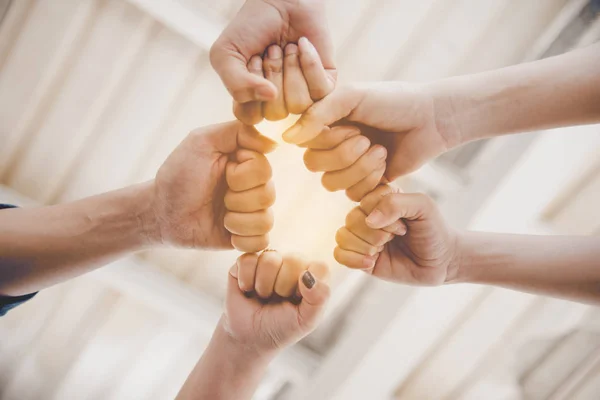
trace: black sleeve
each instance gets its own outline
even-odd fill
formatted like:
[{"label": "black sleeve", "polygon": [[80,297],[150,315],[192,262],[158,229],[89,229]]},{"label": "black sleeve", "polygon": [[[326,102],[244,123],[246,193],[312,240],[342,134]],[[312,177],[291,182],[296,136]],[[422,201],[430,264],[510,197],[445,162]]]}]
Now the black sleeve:
[{"label": "black sleeve", "polygon": [[[5,315],[9,311],[32,298],[38,293],[34,293],[16,297],[4,296],[0,295],[0,317]],[[16,206],[5,204],[0,203],[0,210],[10,208],[16,208]]]}]

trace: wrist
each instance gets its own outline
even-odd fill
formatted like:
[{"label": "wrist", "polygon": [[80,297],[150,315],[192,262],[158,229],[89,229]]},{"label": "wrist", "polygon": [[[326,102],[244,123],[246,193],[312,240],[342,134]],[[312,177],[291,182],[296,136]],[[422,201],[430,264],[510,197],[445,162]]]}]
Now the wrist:
[{"label": "wrist", "polygon": [[457,147],[471,141],[479,139],[469,127],[467,116],[473,114],[469,110],[471,105],[464,93],[465,82],[461,82],[461,78],[450,78],[430,83],[425,85],[425,89],[431,97],[433,102],[435,123],[438,132],[448,145],[449,148]]},{"label": "wrist", "polygon": [[134,234],[141,247],[150,247],[162,243],[159,224],[154,209],[154,182],[153,180],[130,187],[131,193],[129,204],[129,210],[126,217],[132,220],[136,228]]},{"label": "wrist", "polygon": [[454,241],[454,250],[453,255],[449,264],[448,270],[444,284],[459,283],[469,283],[470,272],[472,268],[472,258],[469,249],[469,243],[468,232],[462,231],[456,233]]},{"label": "wrist", "polygon": [[279,353],[279,349],[275,348],[264,348],[248,342],[240,340],[233,335],[228,328],[225,316],[222,316],[215,330],[211,343],[215,342],[215,346],[225,350],[227,354],[238,362],[240,367],[250,363],[255,366],[258,364],[267,364]]}]

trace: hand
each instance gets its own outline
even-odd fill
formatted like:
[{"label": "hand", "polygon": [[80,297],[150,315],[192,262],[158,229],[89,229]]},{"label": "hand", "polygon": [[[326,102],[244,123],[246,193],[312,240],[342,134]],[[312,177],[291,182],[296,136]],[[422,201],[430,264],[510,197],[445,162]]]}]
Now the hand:
[{"label": "hand", "polygon": [[210,52],[211,63],[236,101],[242,103],[253,101],[266,101],[275,100],[278,94],[277,86],[266,79],[249,71],[248,65],[253,55],[262,55],[266,48],[272,44],[277,44],[282,47],[289,43],[297,43],[301,37],[306,37],[314,44],[330,76],[335,77],[334,52],[327,26],[325,14],[325,2],[321,0],[304,0],[300,1],[284,0],[247,0],[236,16],[213,45]]},{"label": "hand", "polygon": [[234,102],[234,115],[241,121],[249,125],[257,124],[264,118],[274,121],[286,118],[289,113],[296,114],[301,114],[309,108],[312,104],[329,94],[334,89],[336,76],[335,71],[327,72],[316,49],[308,39],[303,37],[298,40],[298,45],[292,43],[286,44],[284,52],[278,44],[270,45],[262,58],[258,55],[252,56],[248,64],[248,70],[259,77],[264,77],[276,87],[277,95],[275,99],[266,102],[254,101],[243,103]]},{"label": "hand", "polygon": [[269,162],[263,154],[248,149],[239,149],[234,156],[234,160],[228,163],[226,169],[226,179],[229,188],[225,196],[224,201],[227,212],[224,218],[224,226],[231,234],[231,244],[239,251],[252,253],[264,250],[269,244],[268,232],[273,228],[273,216],[270,207],[275,203],[275,188],[271,180],[272,172]]},{"label": "hand", "polygon": [[[160,168],[154,182],[151,199],[153,220],[144,221],[150,232],[149,236],[156,242],[189,248],[212,249],[228,249],[237,244],[237,239],[225,228],[226,220],[225,196],[228,189],[226,176],[237,193],[227,192],[227,204],[235,210],[242,198],[248,211],[243,217],[255,224],[256,229],[250,232],[254,238],[248,240],[259,248],[269,242],[265,237],[272,225],[272,217],[267,209],[272,203],[273,195],[268,183],[271,171],[262,153],[271,152],[277,144],[261,135],[252,127],[246,126],[236,121],[204,127],[191,132],[171,154]],[[246,235],[247,232],[237,231],[237,215],[227,215],[227,225],[239,235]],[[228,159],[237,155],[237,163],[228,164]],[[239,182],[248,182],[243,187]]]},{"label": "hand", "polygon": [[[457,234],[447,227],[434,202],[427,195],[399,193],[387,185],[382,185],[361,200],[361,205],[350,212],[346,220],[346,226],[339,231],[336,240],[338,244],[334,252],[335,259],[342,264],[351,268],[364,270],[379,278],[396,282],[417,285],[440,285],[453,279],[458,271]],[[400,223],[401,218],[405,223]]]},{"label": "hand", "polygon": [[[441,123],[441,116],[448,114],[446,102],[437,99],[432,88],[425,85],[414,85],[384,82],[375,84],[349,86],[337,89],[331,94],[308,109],[294,126],[284,133],[283,138],[288,142],[308,147],[306,157],[314,165],[334,164],[328,168],[343,168],[337,171],[345,171],[349,168],[342,163],[336,163],[332,156],[334,152],[319,152],[323,140],[341,153],[349,151],[345,149],[338,149],[348,137],[334,133],[326,127],[333,124],[342,125],[354,124],[360,127],[361,131],[372,143],[384,146],[387,150],[387,163],[384,176],[387,181],[392,181],[398,177],[413,171],[431,159],[460,143],[458,131],[449,124]],[[374,167],[379,162],[373,157],[370,168],[361,169],[362,173],[355,179],[364,178],[374,171]],[[336,188],[344,188],[355,180]],[[354,143],[359,139],[353,138]]]},{"label": "hand", "polygon": [[[236,264],[230,270],[225,306],[224,322],[226,331],[238,342],[261,352],[280,349],[298,341],[314,329],[323,311],[330,294],[328,283],[329,270],[325,264],[318,262],[309,263],[296,256],[282,256],[276,251],[267,251],[260,254],[245,254],[239,257]],[[290,298],[297,293],[301,299],[296,305],[286,299]],[[250,297],[254,290],[263,300]]]}]

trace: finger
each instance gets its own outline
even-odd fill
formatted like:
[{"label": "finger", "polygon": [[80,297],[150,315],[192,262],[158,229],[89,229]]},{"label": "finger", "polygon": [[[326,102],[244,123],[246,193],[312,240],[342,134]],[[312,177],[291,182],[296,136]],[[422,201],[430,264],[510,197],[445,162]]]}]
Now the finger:
[{"label": "finger", "polygon": [[237,250],[241,252],[248,253],[256,253],[261,251],[265,249],[269,246],[269,236],[268,234],[256,236],[241,236],[233,234],[231,237],[231,243],[233,247]]},{"label": "finger", "polygon": [[257,272],[255,280],[255,290],[259,297],[266,299],[270,298],[274,292],[275,283],[278,275],[283,263],[283,258],[279,252],[266,250],[259,256],[258,263]]},{"label": "finger", "polygon": [[236,50],[234,50],[232,45],[221,40],[217,40],[210,50],[210,58],[211,64],[220,77],[228,91],[237,102],[244,103],[251,101],[268,101],[274,99],[277,95],[277,90],[271,82],[248,71],[246,58]]},{"label": "finger", "polygon": [[266,119],[272,121],[282,120],[288,116],[288,112],[286,108],[284,91],[283,90],[283,54],[281,48],[277,45],[273,45],[268,48],[263,63],[264,76],[277,88],[278,93],[276,98],[263,104],[263,114]]},{"label": "finger", "polygon": [[332,127],[325,127],[319,135],[313,139],[298,146],[318,150],[329,150],[335,148],[343,142],[361,133],[357,127],[349,126],[336,126]]},{"label": "finger", "polygon": [[392,234],[380,229],[375,229],[371,228],[366,225],[366,214],[358,207],[356,207],[347,214],[345,221],[345,227],[355,235],[371,245],[378,247],[384,245],[393,238]]},{"label": "finger", "polygon": [[401,218],[412,220],[430,215],[432,211],[436,210],[433,200],[424,194],[418,193],[414,194],[396,193],[384,196],[377,204],[373,210],[366,218],[366,224],[375,229],[381,228],[391,224]]},{"label": "finger", "polygon": [[[264,154],[272,152],[277,146],[276,142],[258,132],[255,127],[247,125],[240,124],[237,140],[236,147],[240,147],[245,149],[252,150],[259,153]],[[236,149],[233,149],[227,153],[230,153]]]},{"label": "finger", "polygon": [[258,260],[258,256],[255,254],[243,254],[239,256],[236,262],[237,266],[237,276],[239,288],[245,293],[253,292],[254,288],[254,284]]},{"label": "finger", "polygon": [[303,273],[298,279],[298,285],[302,300],[298,307],[298,321],[305,329],[312,330],[316,325],[320,317],[323,313],[326,304],[330,297],[330,288],[325,280],[317,275],[324,268],[315,266]]},{"label": "finger", "polygon": [[334,257],[337,262],[347,267],[354,269],[365,270],[369,270],[374,268],[377,259],[377,255],[374,256],[366,255],[343,249],[338,246],[334,250]]},{"label": "finger", "polygon": [[327,172],[322,176],[322,184],[327,190],[332,191],[346,189],[356,184],[369,175],[374,171],[379,169],[385,166],[385,159],[387,155],[387,150],[382,146],[376,145],[373,146],[353,164],[349,167],[342,170]]},{"label": "finger", "polygon": [[297,286],[298,279],[308,266],[306,261],[301,256],[291,254],[283,256],[283,263],[276,280],[274,290],[276,294],[284,298],[290,298],[295,294]]},{"label": "finger", "polygon": [[375,207],[379,202],[384,197],[389,194],[398,193],[400,192],[400,189],[391,185],[380,185],[371,192],[366,195],[361,199],[360,206],[363,212],[367,215],[372,212]]},{"label": "finger", "polygon": [[370,255],[372,256],[382,251],[384,246],[374,246],[363,240],[349,231],[346,227],[342,227],[337,231],[336,236],[336,242],[340,248],[362,254]]},{"label": "finger", "polygon": [[305,152],[304,157],[304,163],[308,170],[313,172],[330,171],[335,171],[342,170],[349,167],[359,160],[369,149],[370,145],[369,139],[362,135],[358,135],[350,138],[344,141],[338,146],[330,150],[316,150],[310,149]]},{"label": "finger", "polygon": [[224,123],[216,124],[195,129],[186,137],[185,142],[194,150],[198,152],[217,152],[227,154],[235,152],[239,147],[262,153],[268,153],[272,151],[277,147],[277,143],[265,136],[260,134],[254,126],[245,125],[239,121],[231,121]]},{"label": "finger", "polygon": [[290,43],[285,48],[284,68],[283,72],[284,86],[284,93],[285,103],[288,111],[293,114],[301,114],[309,108],[313,104],[306,81],[302,72],[299,59],[298,48],[296,44]]},{"label": "finger", "polygon": [[383,228],[381,228],[381,230],[394,234],[394,235],[403,236],[407,233],[407,228],[408,230],[406,223],[401,219],[400,219]]},{"label": "finger", "polygon": [[385,172],[386,168],[386,164],[384,162],[380,167],[371,172],[368,176],[363,179],[356,184],[346,189],[346,194],[348,198],[356,202],[358,202],[366,195],[376,188],[380,183]]},{"label": "finger", "polygon": [[347,87],[337,89],[323,99],[312,105],[292,127],[283,133],[283,138],[287,143],[299,144],[310,141],[318,135],[323,129],[323,128],[349,116],[354,109],[358,106],[364,97],[366,92],[356,87],[347,86]]},{"label": "finger", "polygon": [[[240,103],[234,100],[233,111],[237,119],[248,125],[254,125],[260,122],[263,118],[262,111],[262,103],[259,101],[251,101],[244,103]],[[264,77],[263,72],[263,61],[260,56],[256,55],[249,60],[248,67],[249,72],[260,77]]]},{"label": "finger", "polygon": [[266,209],[270,207],[275,203],[276,197],[275,187],[273,181],[270,181],[265,184],[242,192],[235,192],[231,190],[228,190],[224,198],[225,206],[227,210],[231,211],[249,213]]},{"label": "finger", "polygon": [[242,236],[258,236],[266,234],[272,229],[274,221],[273,214],[271,209],[269,209],[251,213],[246,213],[228,212],[225,214],[224,221],[225,228],[232,234]]},{"label": "finger", "polygon": [[229,187],[232,191],[239,192],[245,191],[265,184],[272,178],[272,169],[266,157],[262,154],[250,150],[243,149],[236,151],[236,161],[231,161],[227,163],[226,170],[226,180]]},{"label": "finger", "polygon": [[[365,214],[365,216],[369,214],[383,197],[389,194],[398,193],[402,193],[401,189],[390,184],[381,185],[371,192],[363,197],[361,201],[360,207]],[[407,226],[403,220],[400,219],[381,229],[390,233],[401,236],[405,235],[407,231]]]},{"label": "finger", "polygon": [[334,85],[324,68],[318,53],[316,49],[310,41],[307,38],[303,37],[299,39],[298,45],[300,56],[300,62],[303,74],[309,88],[310,95],[313,101],[321,100],[333,90]]}]

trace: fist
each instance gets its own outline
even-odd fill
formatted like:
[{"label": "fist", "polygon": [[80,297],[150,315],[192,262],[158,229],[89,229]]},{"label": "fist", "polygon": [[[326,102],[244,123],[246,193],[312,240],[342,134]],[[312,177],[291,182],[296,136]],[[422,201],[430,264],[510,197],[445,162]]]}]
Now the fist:
[{"label": "fist", "polygon": [[228,189],[224,199],[227,211],[224,218],[224,225],[231,234],[231,244],[239,251],[251,253],[257,252],[267,248],[269,241],[268,232],[273,228],[273,215],[269,207],[275,203],[275,193],[274,186],[271,180],[272,174],[271,166],[263,154],[245,149],[240,149],[235,154],[232,161],[229,161],[226,167],[226,177]]}]

